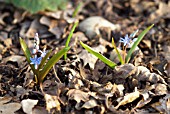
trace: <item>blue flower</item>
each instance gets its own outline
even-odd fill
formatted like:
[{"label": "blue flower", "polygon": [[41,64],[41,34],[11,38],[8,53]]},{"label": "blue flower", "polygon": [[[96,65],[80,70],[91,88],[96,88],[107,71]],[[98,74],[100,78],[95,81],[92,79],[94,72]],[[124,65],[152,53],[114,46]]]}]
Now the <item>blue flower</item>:
[{"label": "blue flower", "polygon": [[45,57],[46,53],[47,54],[45,50],[42,51],[40,50],[37,51],[41,53],[41,57]]},{"label": "blue flower", "polygon": [[118,42],[121,42],[125,45],[123,46],[130,45],[131,41],[132,41],[131,38],[128,37],[128,34],[126,34],[125,38],[120,38],[120,41]]},{"label": "blue flower", "polygon": [[31,63],[29,64],[34,64],[35,69],[37,69],[39,64],[41,63],[42,57],[38,57],[36,56],[33,58],[30,57]]}]

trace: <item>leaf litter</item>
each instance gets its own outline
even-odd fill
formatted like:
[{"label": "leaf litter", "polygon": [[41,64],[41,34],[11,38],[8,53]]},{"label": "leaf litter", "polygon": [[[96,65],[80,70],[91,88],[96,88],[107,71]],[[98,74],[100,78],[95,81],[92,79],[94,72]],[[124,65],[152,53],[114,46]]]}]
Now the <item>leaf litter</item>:
[{"label": "leaf litter", "polygon": [[[169,26],[169,11],[164,9],[169,9],[169,2],[161,1],[140,1],[130,0],[130,2],[118,0],[118,1],[88,1],[84,1],[78,15],[74,17],[70,16],[73,14],[75,7],[79,1],[69,4],[65,11],[58,10],[57,12],[43,11],[32,15],[27,12],[18,9],[11,5],[2,3],[0,9],[0,62],[0,113],[28,113],[44,114],[51,113],[119,113],[170,113],[170,107],[169,86],[170,82],[170,59],[169,55],[170,51]],[[58,50],[63,47],[73,24],[77,19],[81,22],[74,32],[70,43],[71,49],[68,53],[68,59],[65,61],[62,59],[55,65],[43,82],[43,88],[44,92],[41,92],[40,88],[35,84],[34,75],[27,63],[19,44],[19,37],[21,36],[27,42],[29,49],[33,48],[33,38],[35,33],[38,32],[41,40],[41,44],[46,45],[48,50],[53,48]],[[146,36],[141,42],[138,47],[129,63],[122,65],[117,60],[117,56],[111,44],[112,36],[115,40],[118,46],[118,40],[123,36],[132,32],[137,29],[142,30],[152,23],[156,25]],[[79,41],[85,42],[100,53],[104,54],[105,56],[118,64],[113,70],[102,62],[85,51],[80,45]],[[31,105],[25,107],[29,102]]]}]

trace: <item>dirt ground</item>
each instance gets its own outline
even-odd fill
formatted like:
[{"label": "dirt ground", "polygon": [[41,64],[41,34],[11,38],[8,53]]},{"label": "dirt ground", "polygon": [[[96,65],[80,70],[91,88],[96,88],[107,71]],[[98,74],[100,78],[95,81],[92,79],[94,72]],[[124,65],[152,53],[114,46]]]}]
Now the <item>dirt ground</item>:
[{"label": "dirt ground", "polygon": [[[77,0],[73,0],[68,2],[66,10],[59,10],[55,12],[46,11],[42,11],[32,14],[22,9],[17,8],[12,5],[3,3],[0,4],[0,114],[49,114],[56,114],[60,113],[65,114],[80,114],[78,113],[91,114],[138,114],[157,113],[170,114],[170,32],[170,2],[167,0],[87,0],[81,1]],[[52,49],[52,53],[49,58],[64,47],[65,43],[73,25],[77,20],[79,23],[74,32],[69,45],[71,47],[68,53],[68,57],[65,61],[63,56],[52,68],[43,81],[43,93],[38,83],[36,85],[35,77],[27,61],[20,44],[20,37],[25,41],[31,51],[34,47],[34,35],[38,32],[40,39],[40,49],[46,47],[46,51]],[[153,28],[148,32],[139,44],[128,63],[121,65],[112,44],[112,38],[114,38],[116,45],[120,45],[119,38],[124,38],[127,33],[129,35],[138,29],[140,31],[136,34],[136,38],[144,29],[153,24]],[[118,65],[114,68],[111,68],[107,65],[89,53],[80,45],[80,41],[90,46]],[[80,2],[80,7],[75,17],[71,16]]]}]

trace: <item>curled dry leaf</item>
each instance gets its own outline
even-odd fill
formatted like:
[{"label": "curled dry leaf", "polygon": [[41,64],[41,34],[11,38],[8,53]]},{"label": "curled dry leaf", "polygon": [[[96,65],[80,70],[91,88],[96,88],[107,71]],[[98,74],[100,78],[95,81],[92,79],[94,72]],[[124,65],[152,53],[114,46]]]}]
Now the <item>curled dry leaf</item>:
[{"label": "curled dry leaf", "polygon": [[126,105],[124,104],[131,103],[132,102],[138,98],[139,98],[140,94],[140,93],[137,89],[136,87],[135,90],[135,91],[124,96],[123,100],[119,101],[119,104],[114,108],[118,109],[121,105]]},{"label": "curled dry leaf", "polygon": [[152,100],[151,95],[150,95],[148,90],[144,90],[144,91],[140,93],[143,98],[141,99],[135,107],[136,108],[141,108],[148,104],[151,100]]},{"label": "curled dry leaf", "polygon": [[38,100],[26,99],[24,100],[22,100],[21,103],[23,111],[27,114],[32,114],[33,109],[34,107],[38,102]]},{"label": "curled dry leaf", "polygon": [[48,94],[44,94],[44,97],[46,101],[46,108],[50,114],[50,112],[51,112],[54,107],[58,113],[59,112],[61,111],[60,103],[57,96],[50,95]]},{"label": "curled dry leaf", "polygon": [[31,23],[31,24],[26,34],[26,37],[31,38],[33,38],[36,32],[37,32],[41,33],[41,37],[42,39],[42,34],[45,32],[46,28],[45,26],[44,28],[44,26],[40,24],[39,19],[34,19]]},{"label": "curled dry leaf", "polygon": [[169,13],[170,8],[170,4],[169,6],[170,2],[167,4],[163,2],[160,2],[159,5],[159,7],[155,12],[151,13],[150,18],[149,16],[150,22],[152,22],[156,20]]},{"label": "curled dry leaf", "polygon": [[89,100],[89,94],[86,92],[82,91],[78,89],[70,89],[67,93],[68,96],[70,100],[74,100],[78,103],[81,103],[79,102],[83,101],[85,102]]},{"label": "curled dry leaf", "polygon": [[[21,108],[21,104],[19,103],[12,103],[10,101],[13,99],[10,97],[0,97],[0,113],[3,114],[14,114],[15,112],[16,111],[20,109]],[[8,103],[9,101],[10,103]]]},{"label": "curled dry leaf", "polygon": [[151,91],[153,91],[155,95],[159,96],[164,95],[168,93],[167,86],[164,84],[163,84],[157,83],[159,84],[154,84],[149,87],[154,89]]},{"label": "curled dry leaf", "polygon": [[2,62],[6,64],[8,62],[15,62],[19,65],[17,66],[21,66],[23,63],[25,59],[25,57],[23,56],[16,55],[13,55],[9,56],[5,58],[4,58]]},{"label": "curled dry leaf", "polygon": [[170,94],[168,94],[162,99],[161,99],[157,102],[151,105],[151,106],[157,110],[158,112],[159,110],[159,113],[169,114],[170,110]]},{"label": "curled dry leaf", "polygon": [[[125,65],[116,66],[114,70],[115,73],[114,78],[118,79],[124,79],[122,81],[126,79],[127,77],[131,75],[136,71],[136,67],[132,64],[123,64]],[[121,80],[117,80],[119,81]]]},{"label": "curled dry leaf", "polygon": [[[151,73],[146,67],[142,66],[135,66],[132,64],[123,64],[125,65],[116,66],[114,71],[115,73],[115,74],[114,78],[119,79],[118,81],[120,82],[120,78],[121,79],[124,79],[124,83],[125,81],[125,80],[128,76],[132,76],[133,78],[137,79],[138,82],[143,81],[148,82],[146,81],[153,83],[157,83],[159,82],[167,85],[167,84],[163,78],[159,75],[155,73]],[[122,82],[123,80],[121,80]]]},{"label": "curled dry leaf", "polygon": [[119,29],[121,27],[118,25],[114,24],[103,18],[99,16],[92,16],[94,17],[90,17],[86,19],[79,24],[79,28],[82,32],[86,32],[85,33],[88,37],[92,39],[94,37],[97,35],[101,35],[100,34],[99,28],[103,27],[107,28],[111,28],[109,29],[112,30]]},{"label": "curled dry leaf", "polygon": [[136,71],[134,75],[134,77],[137,76],[137,79],[140,81],[148,81],[152,83],[156,83],[160,82],[167,85],[167,84],[163,78],[159,75],[155,73],[152,73],[149,71],[150,70],[143,66],[138,66]]},{"label": "curled dry leaf", "polygon": [[90,99],[89,101],[85,102],[81,108],[83,108],[88,109],[93,108],[97,106],[98,106],[97,101],[94,99]]},{"label": "curled dry leaf", "polygon": [[48,26],[48,31],[55,35],[57,38],[61,38],[61,36],[64,32],[65,27],[67,23],[65,23],[67,22],[63,20],[61,21],[60,19],[60,21],[53,19],[50,18],[46,16],[42,16],[40,19],[40,23],[44,25]]}]

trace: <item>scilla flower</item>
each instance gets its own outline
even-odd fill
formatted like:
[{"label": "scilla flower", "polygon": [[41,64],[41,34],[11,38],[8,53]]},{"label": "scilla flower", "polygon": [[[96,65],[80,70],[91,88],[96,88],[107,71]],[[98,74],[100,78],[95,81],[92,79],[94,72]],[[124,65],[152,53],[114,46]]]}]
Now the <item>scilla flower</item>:
[{"label": "scilla flower", "polygon": [[131,41],[131,38],[128,37],[128,34],[126,34],[125,38],[120,38],[120,41],[118,42],[121,42],[125,45],[123,46],[130,45]]},{"label": "scilla flower", "polygon": [[[126,38],[120,38],[120,41],[118,42],[122,42],[124,45],[124,46],[128,45],[126,46],[131,47],[132,43],[133,43],[138,39],[136,38],[134,38],[135,37],[135,36],[138,32],[140,30],[137,29],[136,31],[131,34],[130,35],[129,37],[127,33],[125,37]],[[134,37],[133,41],[132,39],[132,37],[133,39]]]},{"label": "scilla flower", "polygon": [[35,54],[34,58],[31,58],[30,56],[31,63],[29,64],[34,64],[35,69],[37,69],[39,64],[41,63],[42,57],[37,57]]},{"label": "scilla flower", "polygon": [[46,51],[44,49],[43,51],[39,50],[37,51],[41,53],[41,57],[45,57],[46,53]]}]

